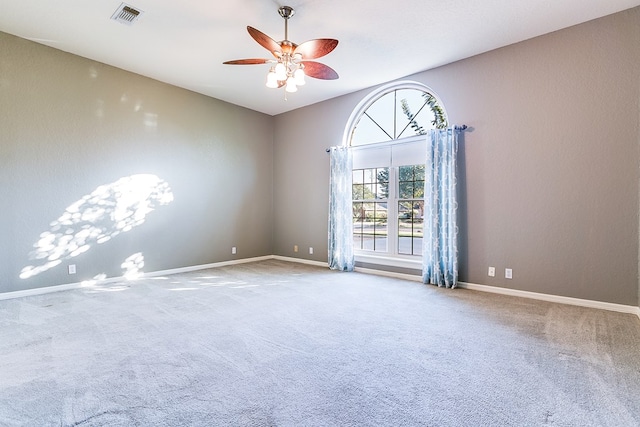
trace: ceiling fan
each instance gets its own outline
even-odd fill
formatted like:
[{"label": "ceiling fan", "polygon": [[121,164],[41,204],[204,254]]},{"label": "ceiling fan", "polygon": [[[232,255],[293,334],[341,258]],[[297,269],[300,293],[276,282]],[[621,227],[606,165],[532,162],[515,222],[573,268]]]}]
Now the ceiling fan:
[{"label": "ceiling fan", "polygon": [[246,27],[252,38],[262,46],[271,52],[275,59],[243,59],[227,61],[223,64],[237,65],[273,64],[267,76],[266,87],[279,88],[285,86],[286,92],[297,92],[297,87],[305,84],[304,75],[318,79],[329,80],[338,79],[338,74],[333,69],[326,65],[312,60],[326,55],[335,49],[339,40],[324,38],[310,40],[298,45],[288,40],[288,21],[295,13],[294,9],[288,6],[283,6],[278,9],[279,14],[285,21],[285,37],[283,41],[277,42],[270,37],[251,26]]}]

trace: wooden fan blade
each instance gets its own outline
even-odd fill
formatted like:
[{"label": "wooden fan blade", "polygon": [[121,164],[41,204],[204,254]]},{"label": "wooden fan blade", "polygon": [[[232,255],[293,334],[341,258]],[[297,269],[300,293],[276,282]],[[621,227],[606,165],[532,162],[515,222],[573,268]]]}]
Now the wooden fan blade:
[{"label": "wooden fan blade", "polygon": [[252,27],[248,26],[247,25],[247,29],[252,38],[262,46],[268,50],[276,57],[280,56],[275,54],[282,51],[280,44],[265,34],[258,30]]},{"label": "wooden fan blade", "polygon": [[332,39],[313,39],[315,40],[310,40],[298,45],[294,52],[294,54],[298,53],[301,54],[303,59],[314,59],[319,58],[326,55],[335,49],[338,44],[338,40]]},{"label": "wooden fan blade", "polygon": [[324,64],[313,61],[301,61],[302,64],[304,64],[304,72],[306,76],[312,77],[317,79],[330,80],[338,79],[339,77],[336,71]]},{"label": "wooden fan blade", "polygon": [[223,62],[223,64],[232,65],[247,65],[264,64],[270,62],[274,60],[268,59],[241,59],[237,60],[234,60]]}]

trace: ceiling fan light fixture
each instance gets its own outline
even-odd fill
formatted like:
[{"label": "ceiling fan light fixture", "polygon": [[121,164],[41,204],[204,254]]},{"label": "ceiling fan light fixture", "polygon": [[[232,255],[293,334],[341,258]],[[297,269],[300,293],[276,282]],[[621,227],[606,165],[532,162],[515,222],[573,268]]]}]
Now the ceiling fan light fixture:
[{"label": "ceiling fan light fixture", "polygon": [[266,86],[269,88],[278,88],[278,80],[276,76],[275,70],[272,68],[269,72],[267,76]]},{"label": "ceiling fan light fixture", "polygon": [[275,75],[277,80],[282,81],[286,80],[287,78],[287,68],[284,64],[283,62],[278,62],[278,63],[275,68]]},{"label": "ceiling fan light fixture", "polygon": [[285,87],[286,92],[292,93],[297,92],[297,87],[295,79],[293,76],[291,76],[287,78],[286,83],[286,89]]},{"label": "ceiling fan light fixture", "polygon": [[297,86],[300,86],[305,85],[305,74],[303,69],[301,68],[297,68],[293,75],[294,78]]}]

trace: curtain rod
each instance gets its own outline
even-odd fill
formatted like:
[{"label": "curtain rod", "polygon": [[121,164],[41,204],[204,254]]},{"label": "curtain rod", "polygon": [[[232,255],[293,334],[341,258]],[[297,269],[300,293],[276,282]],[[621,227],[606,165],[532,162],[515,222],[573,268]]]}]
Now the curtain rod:
[{"label": "curtain rod", "polygon": [[[459,131],[464,131],[469,128],[468,127],[468,126],[464,124],[462,125],[458,125],[454,126],[454,130]],[[329,153],[330,151],[329,147],[328,149],[327,147],[326,152]],[[365,147],[363,146],[356,146],[359,147]]]}]

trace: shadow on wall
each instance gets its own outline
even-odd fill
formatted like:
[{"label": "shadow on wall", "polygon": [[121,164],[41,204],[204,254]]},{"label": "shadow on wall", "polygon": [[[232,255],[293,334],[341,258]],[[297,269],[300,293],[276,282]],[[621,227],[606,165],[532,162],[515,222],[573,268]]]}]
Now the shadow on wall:
[{"label": "shadow on wall", "polygon": [[[20,279],[27,279],[57,266],[64,261],[86,252],[95,244],[101,244],[144,223],[147,215],[158,206],[170,204],[173,200],[173,194],[167,182],[152,174],[137,174],[122,178],[112,183],[100,186],[65,209],[64,213],[50,224],[50,230],[41,233],[28,258],[35,262],[23,268],[20,274]],[[125,276],[137,275],[144,264],[144,259],[141,253],[135,253],[122,263]]]}]

